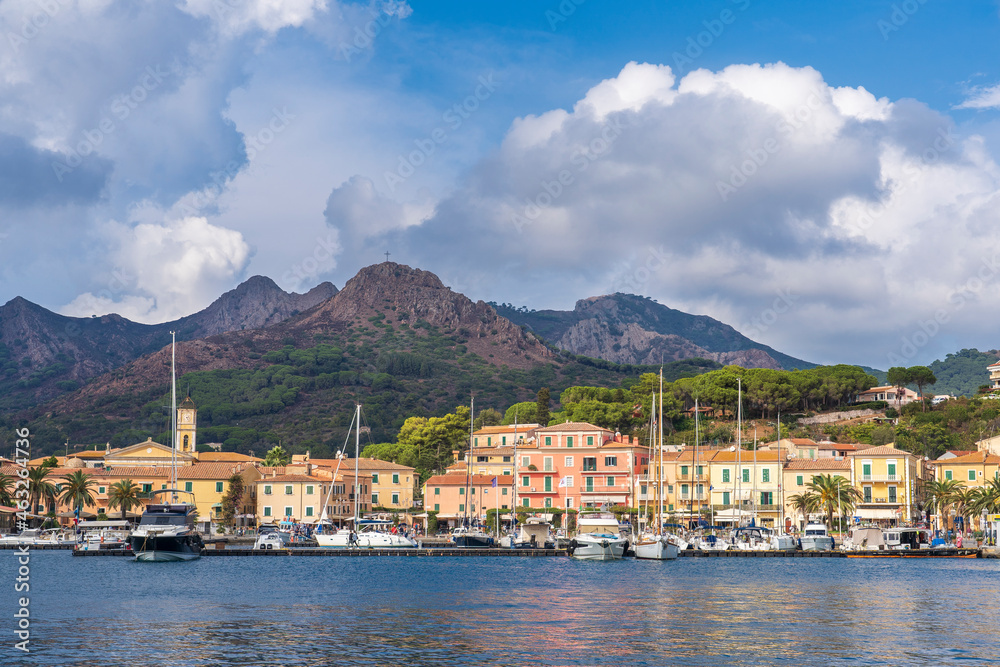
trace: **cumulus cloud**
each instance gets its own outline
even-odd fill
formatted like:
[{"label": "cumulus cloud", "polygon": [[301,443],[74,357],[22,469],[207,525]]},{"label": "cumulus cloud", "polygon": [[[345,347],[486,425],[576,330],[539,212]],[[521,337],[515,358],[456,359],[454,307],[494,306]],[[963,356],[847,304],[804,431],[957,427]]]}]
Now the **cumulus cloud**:
[{"label": "cumulus cloud", "polygon": [[82,294],[60,310],[64,315],[85,316],[115,312],[134,321],[149,323],[166,321],[190,314],[206,306],[232,285],[234,280],[240,277],[251,256],[251,249],[239,232],[212,225],[204,218],[187,218],[169,223],[142,223],[131,227],[117,223],[109,224],[104,231],[109,244],[117,247],[112,257],[115,269],[110,276],[107,289]]},{"label": "cumulus cloud", "polygon": [[992,86],[980,87],[973,88],[969,96],[961,103],[955,106],[956,109],[981,109],[1000,108],[1000,84]]},{"label": "cumulus cloud", "polygon": [[[979,139],[957,136],[952,120],[912,100],[889,101],[862,88],[830,87],[816,69],[782,64],[730,66],[719,71],[696,70],[677,80],[666,65],[629,63],[618,77],[598,83],[569,111],[557,109],[514,121],[498,151],[475,166],[454,193],[438,203],[428,220],[379,235],[380,225],[355,242],[361,248],[395,243],[420,265],[459,277],[474,296],[509,301],[519,294],[532,307],[569,307],[575,298],[614,291],[644,293],[672,306],[717,317],[782,350],[817,362],[854,361],[885,367],[905,349],[904,362],[947,353],[945,330],[985,335],[980,306],[1000,307],[1000,277],[991,278],[967,293],[976,263],[1000,250],[995,234],[1000,169]],[[374,196],[354,199],[356,220],[378,220],[403,206]],[[946,320],[931,337],[907,348],[906,341],[936,314]],[[782,294],[790,303],[776,320],[768,311]]]}]

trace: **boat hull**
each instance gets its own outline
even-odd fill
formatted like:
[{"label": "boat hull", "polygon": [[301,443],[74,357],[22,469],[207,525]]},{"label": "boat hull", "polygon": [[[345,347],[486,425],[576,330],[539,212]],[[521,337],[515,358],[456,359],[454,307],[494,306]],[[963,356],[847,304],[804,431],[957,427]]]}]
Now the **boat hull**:
[{"label": "boat hull", "polygon": [[659,539],[639,540],[633,547],[636,558],[648,560],[672,560],[678,558],[679,554],[679,547],[663,538]]},{"label": "boat hull", "polygon": [[381,549],[388,548],[415,548],[419,545],[402,535],[394,535],[390,533],[372,532],[351,533],[347,531],[339,531],[336,533],[315,535],[318,546],[326,548],[337,548],[370,549],[377,548]]},{"label": "boat hull", "polygon": [[201,557],[200,553],[190,552],[160,551],[144,551],[146,552],[137,553],[135,559],[138,562],[174,562],[195,560]]},{"label": "boat hull", "polygon": [[575,540],[571,541],[569,549],[571,557],[580,560],[615,560],[622,559],[628,547],[628,541],[620,538],[591,538],[578,536]]},{"label": "boat hull", "polygon": [[135,555],[135,560],[139,562],[169,562],[194,560],[201,557],[201,537],[194,534],[176,536],[154,535],[149,536],[141,535],[133,535],[130,539],[130,545]]},{"label": "boat hull", "polygon": [[467,534],[454,536],[453,540],[456,547],[469,548],[488,548],[493,546],[494,542],[493,538],[485,535],[473,535]]},{"label": "boat hull", "polygon": [[834,547],[834,539],[829,536],[804,536],[800,538],[801,547],[803,551],[832,551]]}]

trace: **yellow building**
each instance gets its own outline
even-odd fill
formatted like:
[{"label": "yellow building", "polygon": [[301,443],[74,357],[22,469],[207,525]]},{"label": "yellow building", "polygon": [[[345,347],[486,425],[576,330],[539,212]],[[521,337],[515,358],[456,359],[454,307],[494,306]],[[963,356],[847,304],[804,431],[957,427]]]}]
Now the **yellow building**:
[{"label": "yellow building", "polygon": [[481,448],[513,446],[516,440],[525,442],[532,437],[531,432],[538,428],[539,424],[520,424],[516,427],[512,425],[483,427],[473,433],[473,448]]},{"label": "yellow building", "polygon": [[966,455],[934,462],[935,476],[936,481],[953,480],[961,482],[966,488],[973,488],[985,486],[989,480],[1000,476],[1000,457],[988,451],[971,452]]},{"label": "yellow building", "polygon": [[918,515],[915,503],[918,480],[923,478],[922,462],[918,457],[889,445],[865,449],[849,456],[852,485],[862,493],[862,499],[855,510],[855,515],[861,519],[891,525],[914,521]]},{"label": "yellow building", "polygon": [[355,480],[353,468],[346,473],[343,467],[337,476],[325,468],[308,464],[304,466],[287,466],[284,470],[261,468],[266,475],[254,482],[257,489],[256,512],[258,523],[275,523],[281,521],[290,521],[309,524],[318,522],[323,515],[323,504],[327,502],[327,517],[334,523],[340,523],[354,514],[355,493],[358,494],[358,510],[361,515],[372,512],[371,497],[371,476],[365,473],[359,473]]},{"label": "yellow building", "polygon": [[847,458],[793,459],[785,463],[783,471],[783,480],[781,494],[781,499],[784,504],[785,526],[787,530],[794,526],[801,530],[809,518],[794,507],[794,503],[791,499],[798,495],[809,493],[809,485],[813,478],[822,475],[838,476],[850,482],[851,472],[851,462]]},{"label": "yellow building", "polygon": [[741,450],[734,451],[722,450],[715,453],[711,460],[711,505],[716,523],[729,524],[746,521],[755,516],[759,524],[773,526],[778,524],[781,513],[779,498],[782,464],[779,451],[765,451]]},{"label": "yellow building", "polygon": [[255,495],[256,489],[254,482],[261,478],[261,472],[249,462],[235,463],[218,462],[214,463],[200,463],[177,468],[177,481],[179,489],[193,494],[198,514],[197,522],[200,529],[209,534],[213,534],[219,528],[222,517],[222,500],[229,488],[228,481],[233,474],[239,474],[243,479],[245,490],[242,503],[237,513],[245,515],[255,513],[256,501]]},{"label": "yellow building", "polygon": [[197,411],[195,405],[189,395],[177,408],[177,420],[176,441],[175,446],[179,452],[183,452],[189,454],[194,454],[196,449]]},{"label": "yellow building", "polygon": [[175,460],[177,466],[185,466],[193,464],[196,460],[194,454],[173,450],[169,447],[154,441],[150,438],[146,441],[105,453],[104,458],[104,466],[109,467],[150,466],[161,466],[170,467]]},{"label": "yellow building", "polygon": [[[414,468],[391,462],[362,457],[358,459],[357,466],[359,473],[370,476],[371,482],[371,503],[373,507],[381,507],[390,509],[408,511],[414,507],[419,481]],[[315,459],[302,457],[303,460],[332,473],[336,471],[338,466],[338,459]],[[344,458],[340,464],[340,472],[352,474],[355,468],[355,460]],[[301,457],[295,456],[293,462]]]}]

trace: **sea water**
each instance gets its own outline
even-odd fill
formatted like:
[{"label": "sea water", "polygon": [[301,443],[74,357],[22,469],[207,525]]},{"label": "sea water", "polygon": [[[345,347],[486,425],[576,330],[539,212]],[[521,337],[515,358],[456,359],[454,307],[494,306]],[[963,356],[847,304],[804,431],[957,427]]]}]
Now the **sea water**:
[{"label": "sea water", "polygon": [[[14,592],[18,565],[15,551],[0,552],[0,579],[8,592],[0,600],[0,665],[176,666],[197,665],[677,665],[807,665],[1000,663],[1000,616],[996,605],[1000,583],[1000,560],[936,560],[788,558],[685,558],[670,562],[635,561],[583,562],[568,558],[452,557],[208,557],[189,563],[138,563],[119,557],[73,558],[69,552],[41,551],[30,554],[30,594]],[[30,654],[14,649],[18,597],[30,595]]]}]

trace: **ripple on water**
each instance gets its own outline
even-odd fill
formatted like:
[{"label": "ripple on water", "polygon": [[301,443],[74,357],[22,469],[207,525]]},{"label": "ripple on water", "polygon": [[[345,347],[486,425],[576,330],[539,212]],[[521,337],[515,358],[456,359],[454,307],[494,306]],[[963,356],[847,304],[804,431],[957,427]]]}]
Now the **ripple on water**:
[{"label": "ripple on water", "polygon": [[[33,652],[23,663],[35,665],[141,666],[391,664],[807,665],[993,663],[1000,654],[1000,625],[992,594],[1000,580],[1000,561],[886,561],[827,559],[682,559],[669,563],[627,561],[607,563],[579,562],[562,558],[207,558],[187,564],[140,564],[117,558],[74,559],[64,552],[38,552],[32,556]],[[0,569],[13,580],[15,559],[0,557]]]}]

